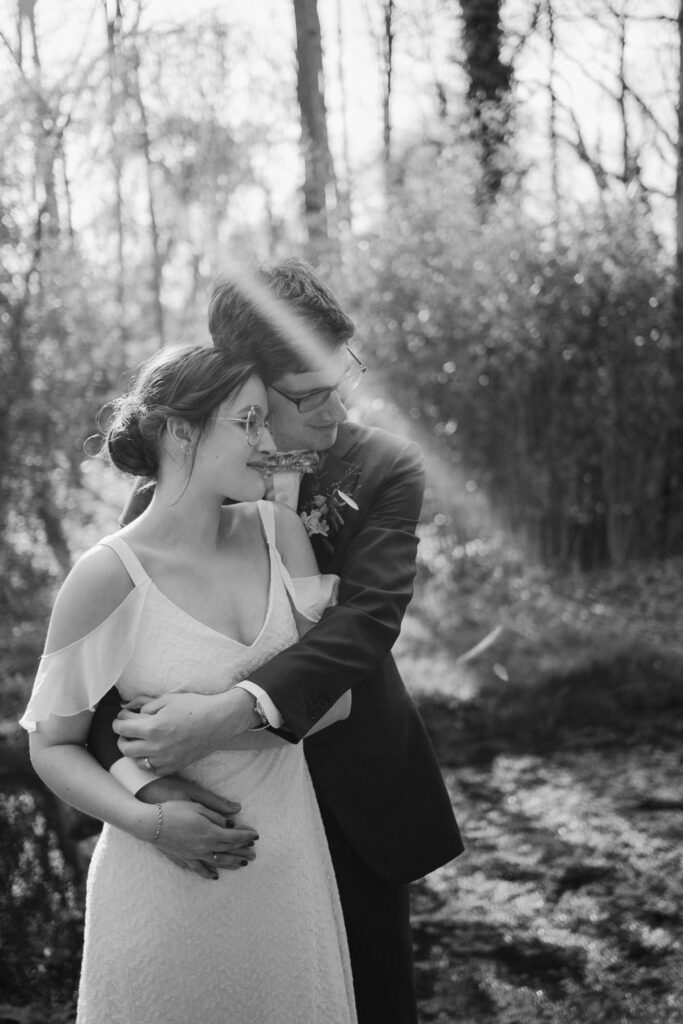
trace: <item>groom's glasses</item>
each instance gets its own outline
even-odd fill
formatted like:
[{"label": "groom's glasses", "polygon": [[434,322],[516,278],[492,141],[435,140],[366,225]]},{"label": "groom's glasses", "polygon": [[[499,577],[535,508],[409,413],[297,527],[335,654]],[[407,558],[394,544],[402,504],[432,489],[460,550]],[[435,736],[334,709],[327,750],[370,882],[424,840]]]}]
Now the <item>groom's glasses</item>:
[{"label": "groom's glasses", "polygon": [[265,429],[268,429],[268,421],[259,408],[255,406],[251,406],[245,415],[241,417],[216,417],[216,422],[234,422],[241,423],[245,430],[246,442],[248,446],[253,448],[257,446],[262,436]]},{"label": "groom's glasses", "polygon": [[363,376],[368,369],[347,345],[346,350],[356,365],[354,370],[332,386],[316,389],[301,396],[292,396],[270,384],[270,388],[297,406],[298,412],[303,414],[321,408],[328,400],[333,392],[337,392],[343,403],[350,392],[356,389],[360,384]]}]

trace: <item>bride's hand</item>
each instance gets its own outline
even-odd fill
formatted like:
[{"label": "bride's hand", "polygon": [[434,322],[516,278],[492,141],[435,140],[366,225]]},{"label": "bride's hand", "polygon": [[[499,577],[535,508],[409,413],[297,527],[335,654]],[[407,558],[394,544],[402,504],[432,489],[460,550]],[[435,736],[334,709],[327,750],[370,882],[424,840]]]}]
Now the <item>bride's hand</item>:
[{"label": "bride's hand", "polygon": [[241,811],[241,805],[238,801],[232,800],[215,793],[193,780],[175,775],[166,775],[152,780],[136,792],[136,798],[142,802],[149,804],[156,804],[174,800],[185,800],[200,804],[226,818],[232,820]]},{"label": "bride's hand", "polygon": [[165,802],[162,806],[162,820],[158,839],[155,845],[175,863],[179,862],[195,871],[198,863],[205,865],[212,877],[216,877],[218,868],[234,868],[246,866],[255,857],[254,844],[258,838],[256,831],[248,826],[226,824],[226,817],[195,803],[182,800]]},{"label": "bride's hand", "polygon": [[217,869],[211,863],[207,863],[197,860],[184,860],[160,849],[159,853],[177,867],[183,870],[188,870],[201,876],[208,879],[217,880],[219,876]]},{"label": "bride's hand", "polygon": [[[137,799],[148,804],[165,803],[172,800],[185,800],[198,803],[232,821],[242,808],[239,802],[231,800],[214,793],[197,782],[178,776],[171,775],[154,779],[135,794]],[[184,860],[166,851],[159,851],[178,867],[189,870],[203,877],[217,879],[219,869],[235,870],[245,866],[242,862],[245,858],[234,855],[221,855],[208,863],[198,860]],[[250,827],[242,823],[243,828]]]},{"label": "bride's hand", "polygon": [[143,763],[147,757],[155,773],[162,775],[173,773],[226,745],[231,739],[260,722],[254,710],[255,698],[241,688],[233,688],[225,693],[210,695],[173,693],[152,699],[141,698],[128,704],[114,721],[112,727],[119,736],[118,746],[122,753]]}]

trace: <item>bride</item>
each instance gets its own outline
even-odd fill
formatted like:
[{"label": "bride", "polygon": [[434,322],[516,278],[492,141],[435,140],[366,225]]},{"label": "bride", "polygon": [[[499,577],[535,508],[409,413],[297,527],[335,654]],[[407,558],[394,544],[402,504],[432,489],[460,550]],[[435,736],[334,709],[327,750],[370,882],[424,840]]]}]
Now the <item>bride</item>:
[{"label": "bride", "polygon": [[[264,501],[264,459],[275,448],[267,429],[265,388],[250,364],[234,365],[217,349],[193,348],[157,357],[145,366],[129,394],[120,400],[106,437],[110,457],[119,470],[156,478],[154,497],[144,515],[90,549],[75,565],[57,597],[37,678],[22,725],[29,730],[31,757],[37,773],[60,798],[106,823],[91,862],[87,888],[85,940],[77,1019],[80,1024],[249,1024],[352,1023],[356,1020],[347,945],[332,866],[301,744],[287,743],[269,731],[247,731],[224,750],[198,760],[186,770],[187,778],[241,802],[241,815],[235,821],[199,805],[180,801],[148,806],[136,800],[91,757],[85,746],[93,708],[115,683],[124,700],[176,691],[222,694],[230,702],[232,685],[296,640],[307,619],[316,619],[329,601],[337,577],[320,577],[303,525],[291,510]],[[303,585],[316,598],[303,617],[295,607]],[[222,505],[228,495],[240,504]]]}]

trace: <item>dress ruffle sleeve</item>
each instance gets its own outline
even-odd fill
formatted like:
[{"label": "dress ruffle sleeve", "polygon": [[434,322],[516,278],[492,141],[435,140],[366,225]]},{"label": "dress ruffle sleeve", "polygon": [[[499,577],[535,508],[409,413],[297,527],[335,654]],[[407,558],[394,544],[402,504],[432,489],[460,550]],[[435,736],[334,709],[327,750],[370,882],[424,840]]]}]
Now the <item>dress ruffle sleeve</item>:
[{"label": "dress ruffle sleeve", "polygon": [[337,596],[339,584],[339,576],[332,574],[321,574],[309,577],[292,579],[282,564],[282,576],[291,600],[299,613],[312,622],[318,622],[326,608],[337,604]]},{"label": "dress ruffle sleeve", "polygon": [[93,710],[102,697],[116,684],[133,652],[136,634],[149,580],[137,584],[119,606],[100,624],[84,637],[59,650],[42,656],[28,705],[19,724],[29,732],[34,732],[37,723],[52,716],[72,716],[86,710]]}]

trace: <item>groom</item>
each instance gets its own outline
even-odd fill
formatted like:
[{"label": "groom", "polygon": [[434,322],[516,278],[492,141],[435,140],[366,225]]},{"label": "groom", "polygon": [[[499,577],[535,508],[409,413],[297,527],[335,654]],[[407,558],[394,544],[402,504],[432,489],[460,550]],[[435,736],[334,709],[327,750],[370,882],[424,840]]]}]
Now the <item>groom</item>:
[{"label": "groom", "polygon": [[[231,705],[218,708],[210,695],[172,695],[155,715],[126,715],[113,723],[128,769],[143,758],[164,772],[177,771],[244,730],[268,724],[291,741],[299,741],[347,689],[352,688],[351,716],[306,739],[305,748],[337,877],[351,955],[359,1024],[415,1024],[417,1017],[414,991],[408,884],[460,854],[463,848],[449,799],[422,722],[403,685],[390,652],[412,593],[423,486],[422,460],[416,445],[381,430],[348,423],[343,398],[365,369],[347,345],[355,327],[331,293],[303,261],[288,259],[260,269],[255,283],[323,341],[312,362],[284,338],[271,314],[263,314],[252,290],[228,281],[218,285],[211,299],[209,326],[215,344],[238,358],[254,361],[268,387],[271,430],[279,450],[316,449],[322,458],[316,477],[304,476],[298,495],[298,479],[288,474],[289,495],[275,475],[275,494],[311,516],[326,533],[311,536],[321,571],[340,575],[339,601],[299,642],[282,652],[230,692]],[[104,708],[96,717],[90,747],[107,768],[119,757]],[[321,498],[341,492],[352,501],[334,500],[338,515],[315,516]],[[150,779],[142,773],[134,789]]]}]

